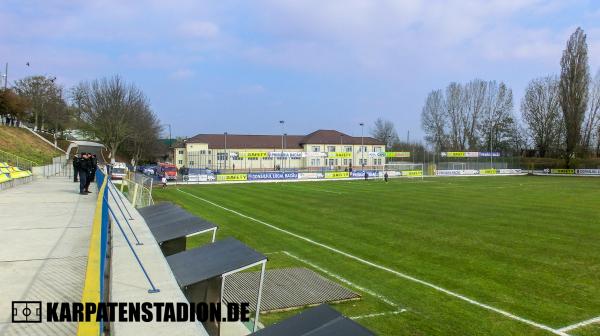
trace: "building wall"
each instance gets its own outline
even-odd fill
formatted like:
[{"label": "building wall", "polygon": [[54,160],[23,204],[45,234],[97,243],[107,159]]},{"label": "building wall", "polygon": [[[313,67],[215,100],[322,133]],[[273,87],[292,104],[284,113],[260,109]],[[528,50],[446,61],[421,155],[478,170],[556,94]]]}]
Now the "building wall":
[{"label": "building wall", "polygon": [[244,148],[212,149],[205,143],[186,143],[185,148],[175,148],[175,163],[178,167],[205,168],[225,170],[261,170],[266,171],[273,170],[279,167],[283,169],[312,169],[317,170],[325,168],[330,168],[344,170],[350,168],[361,169],[363,159],[366,168],[378,167],[385,164],[385,158],[370,157],[368,152],[385,151],[385,145],[364,145],[364,154],[361,150],[361,145],[327,144],[305,144],[302,148],[284,149],[284,152],[352,152],[352,158],[309,157],[295,158],[235,158],[230,156],[231,153],[266,152],[280,152],[282,148]]},{"label": "building wall", "polygon": [[184,167],[182,166],[187,166],[187,162],[186,151],[185,147],[181,147],[179,148],[174,148],[173,151],[173,163],[179,168]]}]

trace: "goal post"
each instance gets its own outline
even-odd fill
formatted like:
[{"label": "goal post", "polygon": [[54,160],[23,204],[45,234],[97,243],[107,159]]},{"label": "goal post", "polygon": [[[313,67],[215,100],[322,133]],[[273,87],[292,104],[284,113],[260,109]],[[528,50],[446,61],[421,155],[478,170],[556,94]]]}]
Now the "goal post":
[{"label": "goal post", "polygon": [[385,173],[386,171],[389,177],[406,177],[419,178],[423,179],[424,175],[424,163],[386,163],[383,168]]}]

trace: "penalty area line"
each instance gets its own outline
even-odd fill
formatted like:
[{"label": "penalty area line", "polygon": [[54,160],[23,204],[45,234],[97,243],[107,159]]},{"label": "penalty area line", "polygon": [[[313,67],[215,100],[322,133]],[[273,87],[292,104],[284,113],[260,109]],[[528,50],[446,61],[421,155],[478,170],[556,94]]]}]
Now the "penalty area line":
[{"label": "penalty area line", "polygon": [[268,223],[223,206],[206,199],[179,189],[178,191],[219,208],[268,227],[272,229],[286,234],[344,256],[364,264],[387,272],[408,280],[415,282],[464,301],[488,310],[492,311],[509,318],[529,325],[541,329],[545,330],[557,335],[565,336],[569,336],[567,333],[513,314],[503,310],[475,300],[465,296],[446,289],[429,282],[419,279],[409,275],[359,257],[303,236],[289,231]]},{"label": "penalty area line", "polygon": [[576,329],[595,323],[600,323],[600,316],[593,318],[580,322],[571,325],[558,329],[559,331],[566,332]]}]

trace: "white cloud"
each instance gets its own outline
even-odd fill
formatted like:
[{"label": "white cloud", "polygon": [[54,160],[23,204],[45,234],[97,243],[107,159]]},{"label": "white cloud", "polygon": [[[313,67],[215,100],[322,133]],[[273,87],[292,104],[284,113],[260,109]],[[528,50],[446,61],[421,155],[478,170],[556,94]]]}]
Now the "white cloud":
[{"label": "white cloud", "polygon": [[169,74],[169,78],[173,80],[181,80],[188,79],[194,76],[195,72],[190,69],[179,69]]},{"label": "white cloud", "polygon": [[181,34],[188,37],[203,38],[215,38],[219,33],[219,27],[215,23],[207,21],[188,21],[181,24],[178,29]]}]

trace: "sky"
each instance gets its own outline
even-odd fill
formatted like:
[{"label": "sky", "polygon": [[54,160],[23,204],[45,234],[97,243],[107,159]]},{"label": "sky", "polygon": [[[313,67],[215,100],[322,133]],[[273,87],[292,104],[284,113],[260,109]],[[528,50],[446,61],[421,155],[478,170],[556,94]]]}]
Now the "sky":
[{"label": "sky", "polygon": [[569,35],[580,25],[588,37],[590,68],[593,76],[600,67],[600,2],[589,0],[409,0],[256,0],[250,1],[206,0],[0,0],[0,64],[9,63],[8,82],[27,76],[42,74],[57,77],[59,83],[67,88],[81,81],[118,75],[142,89],[167,130],[170,124],[173,136],[191,136],[200,133],[282,134],[280,119],[285,121],[283,132],[290,134],[306,134],[318,129],[336,129],[351,135],[361,135],[360,123],[365,122],[364,133],[368,134],[374,121],[379,117],[393,121],[401,139],[422,140],[420,115],[427,94],[452,82],[466,82],[475,78],[505,82],[514,92],[514,114],[519,117],[520,100],[527,83],[533,78],[559,73],[560,58]]}]

